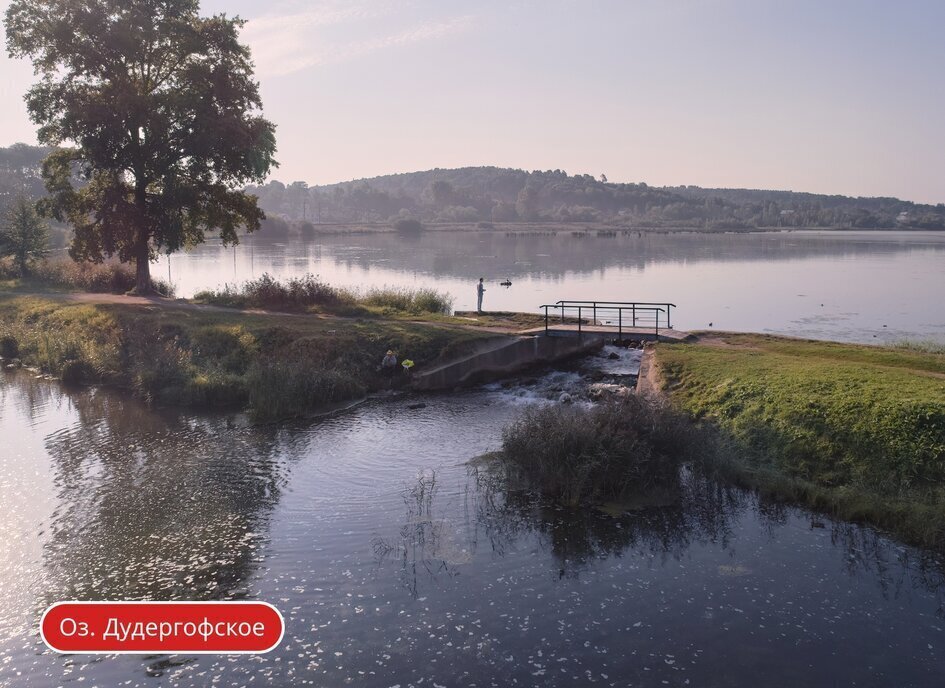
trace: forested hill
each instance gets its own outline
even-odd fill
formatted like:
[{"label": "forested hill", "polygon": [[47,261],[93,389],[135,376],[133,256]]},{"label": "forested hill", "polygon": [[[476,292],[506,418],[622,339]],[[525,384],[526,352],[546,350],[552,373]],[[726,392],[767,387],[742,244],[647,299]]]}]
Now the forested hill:
[{"label": "forested hill", "polygon": [[[716,230],[764,227],[824,227],[945,229],[945,204],[923,205],[891,198],[856,198],[795,192],[740,189],[709,189],[690,186],[652,187],[644,183],[615,183],[588,175],[569,175],[561,170],[532,172],[497,167],[467,167],[390,175],[314,187],[298,181],[288,185],[275,181],[248,189],[257,195],[270,220],[265,224],[274,231],[287,228],[280,219],[310,223],[393,223],[400,219],[417,219],[425,223],[440,222],[549,222],[606,223],[624,227],[683,227]],[[18,193],[36,198],[44,193],[39,166],[50,149],[17,144],[0,150],[0,211]]]},{"label": "forested hill", "polygon": [[287,185],[276,181],[250,189],[259,196],[262,207],[271,214],[309,222],[389,222],[406,217],[428,222],[600,222],[624,226],[729,229],[764,227],[825,227],[945,229],[945,204],[923,205],[892,198],[856,198],[785,191],[737,189],[706,189],[692,186],[653,187],[643,183],[609,183],[605,176],[569,175],[561,170],[532,172],[497,167],[468,167],[389,175],[309,188],[303,181]]}]

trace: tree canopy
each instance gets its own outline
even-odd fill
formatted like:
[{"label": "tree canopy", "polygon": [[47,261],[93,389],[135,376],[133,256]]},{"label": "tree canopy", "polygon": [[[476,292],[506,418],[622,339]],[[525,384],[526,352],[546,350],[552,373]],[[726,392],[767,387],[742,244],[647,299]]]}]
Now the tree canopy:
[{"label": "tree canopy", "polygon": [[70,253],[74,259],[99,261],[112,254],[137,264],[137,291],[150,291],[149,263],[160,251],[169,253],[204,240],[204,232],[218,230],[224,243],[237,242],[237,228],[257,229],[264,216],[255,197],[242,190],[246,182],[261,182],[275,163],[275,126],[261,115],[262,104],[248,48],[238,42],[243,20],[222,15],[201,18],[197,0],[13,0],[6,13],[7,47],[11,57],[30,57],[40,80],[25,94],[30,117],[39,127],[39,142],[59,147],[44,160],[42,173],[49,195],[40,207],[50,216],[72,223],[75,231]]}]

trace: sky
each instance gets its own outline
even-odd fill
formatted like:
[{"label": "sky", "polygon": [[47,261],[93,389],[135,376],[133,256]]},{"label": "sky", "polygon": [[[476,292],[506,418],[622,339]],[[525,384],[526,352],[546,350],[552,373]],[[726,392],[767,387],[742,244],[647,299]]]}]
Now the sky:
[{"label": "sky", "polygon": [[[477,165],[606,174],[609,180],[664,185],[770,188],[861,196],[894,196],[920,202],[945,203],[945,44],[939,31],[945,23],[945,3],[940,0],[559,0],[338,0],[292,1],[203,0],[203,14],[234,13],[248,20],[241,36],[252,49],[266,114],[277,126],[278,162],[272,178],[320,184],[398,172]],[[33,80],[30,64],[0,56],[0,145],[36,140],[21,97]]]}]

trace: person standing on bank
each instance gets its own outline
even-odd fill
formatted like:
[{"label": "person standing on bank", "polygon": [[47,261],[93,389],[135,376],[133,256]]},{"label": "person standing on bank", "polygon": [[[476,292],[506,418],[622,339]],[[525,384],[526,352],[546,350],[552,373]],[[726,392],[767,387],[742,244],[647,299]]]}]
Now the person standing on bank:
[{"label": "person standing on bank", "polygon": [[484,284],[484,278],[481,277],[477,286],[477,313],[482,313],[482,305],[483,297],[485,289]]}]

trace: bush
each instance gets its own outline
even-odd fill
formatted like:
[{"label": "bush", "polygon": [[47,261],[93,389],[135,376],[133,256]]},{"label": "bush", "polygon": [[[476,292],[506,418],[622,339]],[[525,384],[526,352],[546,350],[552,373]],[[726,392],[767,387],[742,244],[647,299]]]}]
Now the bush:
[{"label": "bush", "polygon": [[17,341],[13,336],[8,335],[0,336],[0,357],[7,359],[17,358],[19,354],[19,349]]},{"label": "bush", "polygon": [[274,310],[305,310],[313,306],[338,307],[355,301],[353,296],[344,290],[333,287],[320,281],[317,276],[309,274],[282,282],[267,273],[257,279],[245,283],[238,288],[227,285],[221,290],[214,291],[210,290],[198,292],[193,298],[201,302],[232,307],[269,309]]},{"label": "bush", "polygon": [[289,311],[317,308],[343,315],[366,315],[365,306],[385,309],[393,312],[417,314],[426,313],[451,314],[454,299],[451,295],[429,288],[416,289],[388,287],[370,289],[364,296],[320,282],[317,277],[312,275],[280,281],[267,273],[256,280],[245,283],[239,287],[225,286],[222,290],[198,292],[193,298],[199,302],[238,308],[254,308]]},{"label": "bush", "polygon": [[412,289],[403,287],[384,287],[382,288],[372,288],[360,301],[363,305],[378,307],[400,312],[417,314],[428,313],[451,314],[454,300],[451,295],[429,288]]},{"label": "bush", "polygon": [[419,233],[425,228],[419,220],[406,218],[398,220],[394,223],[394,229],[399,232],[404,233]]},{"label": "bush", "polygon": [[569,406],[548,406],[530,409],[503,432],[503,454],[509,467],[520,474],[526,483],[546,496],[571,504],[587,500],[595,501],[619,498],[630,492],[674,484],[678,476],[678,466],[693,444],[693,431],[687,421],[664,404],[637,396],[630,396],[589,409]]}]

